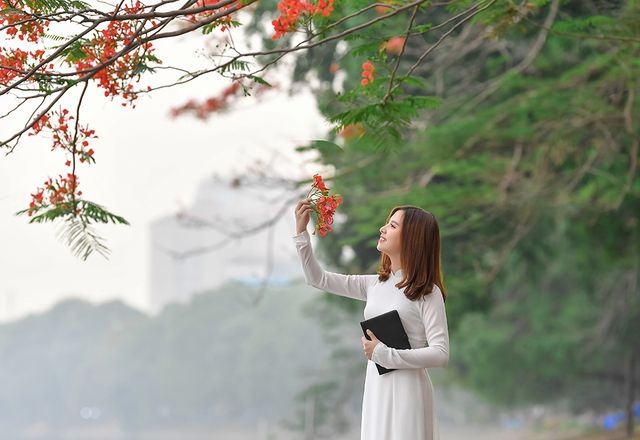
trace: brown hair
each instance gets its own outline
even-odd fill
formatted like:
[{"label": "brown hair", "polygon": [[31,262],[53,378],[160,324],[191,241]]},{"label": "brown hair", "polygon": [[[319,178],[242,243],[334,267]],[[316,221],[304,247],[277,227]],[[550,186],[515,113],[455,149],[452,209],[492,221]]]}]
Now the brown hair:
[{"label": "brown hair", "polygon": [[[387,223],[395,212],[402,210],[404,214],[401,229],[401,263],[403,279],[395,286],[404,290],[405,296],[411,300],[417,300],[432,292],[435,283],[438,287],[446,301],[446,296],[441,269],[441,243],[438,223],[434,215],[420,208],[412,206],[399,206],[393,208],[387,219]],[[388,281],[391,271],[391,260],[386,254],[382,253],[378,273],[380,281]]]}]

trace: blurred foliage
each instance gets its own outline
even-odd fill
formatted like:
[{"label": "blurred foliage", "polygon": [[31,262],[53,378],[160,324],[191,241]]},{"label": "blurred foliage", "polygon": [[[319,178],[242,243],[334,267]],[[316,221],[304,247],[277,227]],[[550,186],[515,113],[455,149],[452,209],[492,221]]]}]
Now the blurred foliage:
[{"label": "blurred foliage", "polygon": [[[358,129],[335,134],[335,143],[317,142],[300,149],[317,152],[318,162],[335,172],[330,185],[345,198],[341,209],[344,219],[321,244],[325,260],[347,272],[374,272],[379,257],[375,247],[378,232],[392,206],[410,203],[431,210],[439,219],[444,242],[445,283],[450,295],[447,304],[451,334],[451,376],[496,403],[514,405],[566,400],[575,410],[625,406],[631,372],[626,368],[630,358],[640,358],[640,180],[638,174],[640,127],[640,1],[553,1],[500,2],[451,34],[411,74],[414,80],[402,84],[403,93],[439,99],[441,105],[405,119],[406,111],[390,112],[405,122],[394,126],[401,136],[385,136],[386,125],[377,120],[349,120]],[[298,61],[293,79],[314,88],[321,110],[330,118],[345,111],[345,104],[355,113],[374,102],[384,105],[380,95],[389,84],[389,76],[378,75],[370,103],[345,99],[341,92],[360,81],[362,56],[402,32],[400,16],[396,28],[392,18],[365,36],[321,47]],[[467,4],[452,2],[448,10],[436,6],[419,11],[415,23],[425,27],[425,33],[409,35],[401,60],[381,50],[375,68],[408,72],[419,57],[444,35],[445,30],[427,24],[442,23]],[[327,297],[352,312],[352,320],[358,319],[362,308]],[[351,2],[341,2],[338,13],[348,15]],[[345,249],[352,249],[355,258],[344,260]]]},{"label": "blurred foliage", "polygon": [[[90,423],[119,425],[126,431],[166,427],[172,429],[197,426],[224,427],[231,424],[250,426],[267,420],[275,425],[295,412],[295,395],[307,386],[311,375],[318,369],[317,360],[327,355],[326,345],[322,341],[318,325],[308,319],[304,310],[311,298],[310,289],[299,285],[270,289],[259,303],[252,302],[257,288],[234,284],[213,292],[197,295],[189,304],[168,306],[158,317],[148,317],[118,302],[96,305],[77,300],[64,301],[48,312],[0,326],[0,376],[4,378],[0,390],[0,431],[6,434],[41,423],[52,429],[86,425]],[[80,412],[83,407],[100,409],[100,419],[83,420]]]}]

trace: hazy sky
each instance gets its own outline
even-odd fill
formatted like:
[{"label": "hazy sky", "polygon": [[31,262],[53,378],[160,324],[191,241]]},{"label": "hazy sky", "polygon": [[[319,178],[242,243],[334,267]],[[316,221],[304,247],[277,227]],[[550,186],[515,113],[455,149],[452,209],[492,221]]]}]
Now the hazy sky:
[{"label": "hazy sky", "polygon": [[[30,194],[48,178],[67,172],[62,153],[50,151],[50,140],[26,136],[14,153],[0,158],[0,321],[15,319],[29,313],[41,311],[67,297],[79,297],[96,302],[117,298],[144,310],[148,303],[150,241],[149,226],[154,219],[172,213],[189,204],[199,183],[213,174],[224,175],[241,172],[256,158],[269,159],[277,151],[301,162],[293,152],[294,147],[322,136],[327,128],[319,116],[310,93],[290,97],[282,93],[271,93],[257,100],[250,97],[241,101],[233,112],[214,116],[204,123],[191,117],[170,119],[169,109],[193,97],[206,97],[214,94],[224,85],[214,75],[202,80],[140,98],[136,109],[122,108],[119,102],[104,99],[99,91],[91,94],[81,114],[100,137],[92,143],[97,164],[80,167],[78,175],[84,196],[127,218],[132,226],[99,226],[98,232],[107,239],[112,252],[109,261],[95,254],[86,263],[73,256],[67,246],[57,238],[58,225],[28,225],[28,217],[17,217],[13,213],[28,206]],[[157,50],[161,59],[184,65],[203,60],[197,54],[202,45],[195,39],[184,39]],[[300,175],[301,168],[292,167],[292,171]]]}]

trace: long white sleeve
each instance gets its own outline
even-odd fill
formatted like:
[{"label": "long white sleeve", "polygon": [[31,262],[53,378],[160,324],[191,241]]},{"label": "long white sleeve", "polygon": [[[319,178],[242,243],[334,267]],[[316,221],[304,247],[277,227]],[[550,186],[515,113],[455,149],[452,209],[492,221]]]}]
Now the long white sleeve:
[{"label": "long white sleeve", "polygon": [[377,276],[373,275],[345,275],[325,271],[314,256],[309,234],[306,231],[293,237],[299,257],[300,257],[304,273],[306,283],[321,290],[343,296],[366,301],[368,284],[374,282]]},{"label": "long white sleeve", "polygon": [[435,288],[433,292],[420,300],[419,306],[424,325],[426,338],[428,346],[410,349],[393,349],[381,342],[377,344],[373,352],[372,361],[386,368],[405,369],[445,367],[448,363],[449,357],[449,338],[444,301],[440,290]]}]

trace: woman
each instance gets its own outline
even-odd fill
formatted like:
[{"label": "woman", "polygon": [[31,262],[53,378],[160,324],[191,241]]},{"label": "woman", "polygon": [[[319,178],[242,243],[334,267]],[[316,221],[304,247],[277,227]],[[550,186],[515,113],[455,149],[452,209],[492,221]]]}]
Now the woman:
[{"label": "woman", "polygon": [[[385,225],[381,227],[377,248],[381,253],[381,262],[377,275],[342,275],[325,271],[314,257],[307,228],[313,209],[309,200],[303,200],[296,205],[296,235],[294,239],[303,267],[306,282],[319,289],[340,295],[365,301],[364,318],[368,319],[392,310],[398,311],[412,348],[403,350],[388,347],[369,332],[370,340],[362,338],[363,349],[368,361],[364,390],[361,429],[361,440],[436,440],[438,436],[432,385],[426,368],[443,367],[447,365],[449,356],[449,340],[444,301],[446,297],[440,269],[440,240],[438,223],[433,215],[419,208],[408,206],[397,207],[392,210]],[[384,375],[378,373],[375,363],[396,370]]]}]

